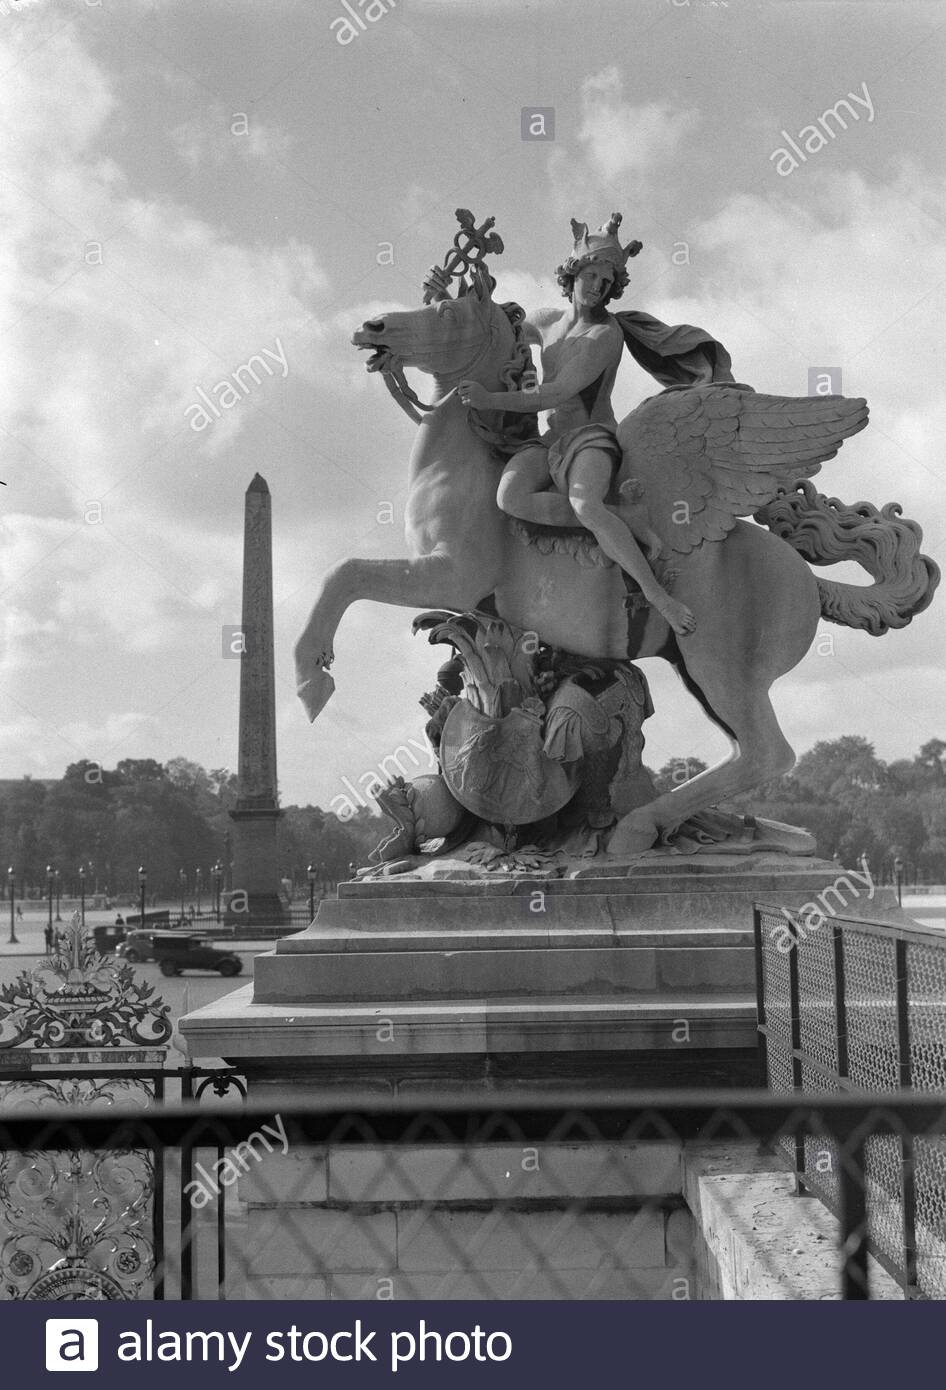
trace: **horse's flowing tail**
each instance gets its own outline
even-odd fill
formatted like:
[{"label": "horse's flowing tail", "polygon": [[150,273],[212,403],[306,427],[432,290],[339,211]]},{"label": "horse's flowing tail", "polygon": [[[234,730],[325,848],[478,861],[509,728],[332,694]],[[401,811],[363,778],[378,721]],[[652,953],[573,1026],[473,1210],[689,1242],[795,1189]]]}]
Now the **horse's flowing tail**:
[{"label": "horse's flowing tail", "polygon": [[818,579],[822,615],[829,621],[881,635],[891,628],[902,628],[929,605],[941,577],[937,563],[920,552],[923,532],[917,523],[902,518],[900,505],[891,502],[879,509],[863,501],[851,507],[817,493],[810,481],[800,481],[791,492],[782,493],[754,517],[816,566],[854,560],[870,574],[875,583],[862,586],[835,581]]}]

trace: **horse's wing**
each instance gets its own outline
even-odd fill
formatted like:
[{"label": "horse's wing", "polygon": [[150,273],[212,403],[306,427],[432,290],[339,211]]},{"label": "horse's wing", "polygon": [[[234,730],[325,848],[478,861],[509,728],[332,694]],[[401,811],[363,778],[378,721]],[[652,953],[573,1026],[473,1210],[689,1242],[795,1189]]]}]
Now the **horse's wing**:
[{"label": "horse's wing", "polygon": [[642,403],[621,424],[617,433],[625,455],[620,478],[639,478],[653,528],[668,548],[686,554],[704,540],[722,540],[739,517],[753,514],[797,481],[814,475],[824,461],[834,456],[845,438],[863,429],[868,420],[866,401],[835,396],[787,397],[764,395],[739,386],[707,385],[666,391]]}]

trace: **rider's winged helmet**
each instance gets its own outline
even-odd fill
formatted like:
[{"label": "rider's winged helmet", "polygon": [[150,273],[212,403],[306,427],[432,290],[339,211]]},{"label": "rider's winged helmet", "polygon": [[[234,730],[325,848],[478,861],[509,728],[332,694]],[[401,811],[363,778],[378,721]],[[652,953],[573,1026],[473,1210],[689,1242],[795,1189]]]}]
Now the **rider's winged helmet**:
[{"label": "rider's winged helmet", "polygon": [[621,214],[614,211],[606,223],[596,231],[589,231],[588,224],[572,219],[571,225],[574,241],[572,250],[561,265],[556,268],[556,274],[566,296],[570,298],[575,276],[589,264],[598,263],[607,267],[614,276],[608,299],[620,297],[628,282],[625,261],[641,252],[642,244],[635,240],[622,248],[617,233],[622,220]]}]

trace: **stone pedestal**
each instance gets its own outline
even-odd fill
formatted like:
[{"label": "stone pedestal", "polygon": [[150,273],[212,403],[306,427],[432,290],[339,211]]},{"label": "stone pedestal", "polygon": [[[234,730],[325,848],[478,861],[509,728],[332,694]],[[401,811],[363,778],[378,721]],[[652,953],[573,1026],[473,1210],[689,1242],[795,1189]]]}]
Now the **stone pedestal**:
[{"label": "stone pedestal", "polygon": [[[502,1096],[512,1089],[603,1091],[625,1088],[755,1085],[765,1082],[758,1069],[752,903],[759,900],[799,909],[838,879],[838,866],[786,855],[655,857],[626,870],[600,865],[567,879],[498,876],[429,882],[410,877],[343,883],[309,926],[256,959],[254,983],[183,1018],[179,1028],[195,1058],[223,1057],[245,1071],[252,1099],[319,1099],[342,1106],[349,1091],[424,1100],[433,1094]],[[695,1298],[693,1225],[683,1203],[680,1155],[672,1144],[623,1145],[602,1139],[577,1145],[542,1144],[533,1149],[445,1144],[410,1148],[311,1146],[267,1159],[243,1182],[250,1264],[243,1296],[321,1298],[402,1297]],[[889,890],[851,905],[857,913],[897,913]]]},{"label": "stone pedestal", "polygon": [[278,875],[278,825],[282,813],[274,807],[255,809],[238,809],[230,812],[233,829],[234,862],[236,866],[234,889],[224,895],[224,920],[227,925],[245,926],[284,922],[286,918],[285,904],[281,896]]},{"label": "stone pedestal", "polygon": [[[343,883],[306,930],[279,940],[274,952],[256,958],[254,983],[182,1019],[181,1030],[196,1057],[221,1056],[245,1069],[254,1092],[291,1082],[294,1095],[336,1095],[340,1086],[403,1093],[456,1087],[498,1090],[504,1085],[757,1085],[752,902],[759,900],[800,908],[838,878],[838,866],[814,860],[762,854],[746,857],[654,858],[623,874],[597,867],[569,879],[494,876],[441,882],[401,878]],[[856,911],[896,910],[888,890],[856,902]]]}]

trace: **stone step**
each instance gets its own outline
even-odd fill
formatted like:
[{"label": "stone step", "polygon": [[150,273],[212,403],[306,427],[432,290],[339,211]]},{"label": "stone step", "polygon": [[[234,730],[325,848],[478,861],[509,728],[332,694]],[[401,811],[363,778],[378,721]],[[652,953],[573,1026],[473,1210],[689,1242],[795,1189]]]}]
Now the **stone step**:
[{"label": "stone step", "polygon": [[[599,894],[574,896],[542,895],[536,889],[533,896],[523,896],[515,900],[476,896],[429,899],[401,896],[381,900],[359,899],[325,900],[309,932],[324,929],[382,933],[388,930],[444,929],[475,934],[485,931],[511,932],[521,928],[586,929],[613,935],[616,930],[663,928],[736,927],[752,934],[752,898],[736,892],[678,894],[650,893],[631,897]],[[782,890],[777,901],[796,911],[811,898],[810,892]],[[281,940],[279,950],[286,950],[285,941],[299,939],[299,933]]]},{"label": "stone step", "polygon": [[613,945],[565,950],[503,949],[412,950],[319,952],[302,955],[270,954],[257,958],[255,965],[255,1000],[260,1003],[393,1001],[447,999],[461,1001],[482,996],[499,999],[523,995],[543,1000],[549,996],[621,996],[679,989],[754,994],[754,953],[750,945],[685,947]]},{"label": "stone step", "polygon": [[[325,900],[312,926],[281,940],[277,949],[294,953],[302,949],[301,942],[310,934],[315,944],[322,929],[383,934],[389,931],[445,930],[474,936],[485,933],[512,934],[519,930],[587,930],[612,939],[618,931],[665,929],[739,928],[752,937],[751,900],[739,893],[692,894],[684,898],[677,894],[641,894],[632,898],[600,894],[573,896],[543,895],[536,894],[511,903],[509,899],[475,896],[432,899],[399,896],[378,900],[355,899]],[[786,906],[798,908],[807,900],[807,893],[781,894]]]},{"label": "stone step", "polygon": [[[549,897],[594,895],[625,896],[658,893],[680,894],[685,881],[686,893],[732,892],[777,901],[784,890],[805,893],[819,891],[844,874],[834,866],[812,866],[810,861],[802,860],[798,868],[774,868],[770,871],[733,868],[731,857],[717,856],[727,863],[687,864],[684,876],[680,868],[665,866],[649,871],[636,866],[630,876],[609,876],[604,869],[578,878],[548,878],[540,874],[499,875],[486,879],[421,880],[409,877],[346,881],[338,885],[338,899],[376,899],[391,902],[404,898],[444,900],[452,897],[491,898],[527,897],[538,889]],[[854,884],[866,898],[864,884],[853,879]]]},{"label": "stone step", "polygon": [[182,1019],[180,1027],[194,1056],[220,1057],[239,1065],[242,1059],[266,1059],[275,1067],[281,1059],[354,1058],[393,1061],[397,1058],[467,1054],[671,1051],[683,1056],[706,1049],[754,1049],[757,1044],[755,998],[678,990],[648,997],[479,999],[367,1004],[275,1004],[260,1002],[250,984]]},{"label": "stone step", "polygon": [[607,930],[590,928],[482,928],[462,923],[447,928],[435,927],[376,929],[367,925],[362,929],[330,929],[317,926],[280,940],[276,946],[276,954],[295,956],[329,953],[448,951],[476,949],[508,950],[515,949],[532,950],[618,947],[715,947],[752,946],[752,929],[689,926],[685,927],[638,925]]}]

